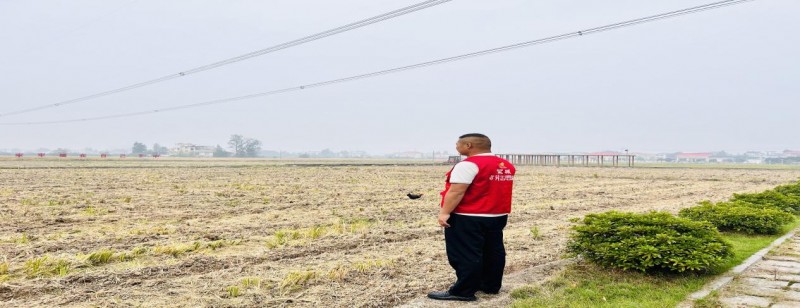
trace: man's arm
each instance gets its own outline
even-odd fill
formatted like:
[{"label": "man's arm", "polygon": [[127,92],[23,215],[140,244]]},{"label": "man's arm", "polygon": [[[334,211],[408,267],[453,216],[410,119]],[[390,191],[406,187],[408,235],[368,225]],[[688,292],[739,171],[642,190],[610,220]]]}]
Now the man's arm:
[{"label": "man's arm", "polygon": [[453,183],[450,187],[444,198],[444,202],[439,214],[438,218],[438,222],[441,226],[446,227],[451,227],[447,222],[450,216],[450,214],[458,205],[461,201],[466,191],[470,184],[463,184]]}]

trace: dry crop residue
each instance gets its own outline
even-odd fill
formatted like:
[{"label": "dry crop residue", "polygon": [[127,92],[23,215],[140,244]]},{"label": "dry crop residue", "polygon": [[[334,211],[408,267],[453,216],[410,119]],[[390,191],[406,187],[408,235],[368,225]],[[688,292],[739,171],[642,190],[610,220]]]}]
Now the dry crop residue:
[{"label": "dry crop residue", "polygon": [[[366,166],[284,165],[272,162],[226,160],[218,161],[164,160],[156,164],[125,165],[113,162],[72,162],[22,163],[24,167],[48,166],[57,168],[5,168],[0,174],[0,301],[2,305],[42,306],[65,305],[96,306],[138,305],[151,306],[388,306],[402,304],[429,291],[446,288],[455,277],[446,260],[441,229],[436,224],[438,197],[448,166]],[[642,211],[659,210],[674,212],[704,199],[721,200],[737,192],[756,192],[799,179],[800,170],[647,169],[607,168],[560,168],[520,166],[515,184],[514,210],[506,230],[509,273],[558,259],[563,251],[572,218],[608,210]],[[407,192],[424,193],[420,200],[408,200]],[[3,166],[14,166],[14,161],[4,161]]]}]

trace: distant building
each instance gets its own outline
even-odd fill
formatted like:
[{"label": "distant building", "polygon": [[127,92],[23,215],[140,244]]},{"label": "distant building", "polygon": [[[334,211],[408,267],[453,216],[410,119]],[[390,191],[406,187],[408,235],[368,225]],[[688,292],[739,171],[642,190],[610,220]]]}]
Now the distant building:
[{"label": "distant building", "polygon": [[676,162],[706,162],[706,163],[710,162],[710,159],[712,155],[712,153],[679,153],[677,154],[676,155]]},{"label": "distant building", "polygon": [[663,161],[666,155],[664,154],[641,153],[638,152],[634,153],[632,152],[628,154],[631,155],[635,155],[635,157],[636,161],[643,162],[650,162]]},{"label": "distant building", "polygon": [[750,158],[763,158],[767,156],[766,153],[759,151],[748,151],[744,153],[744,156]]},{"label": "distant building", "polygon": [[212,157],[217,147],[211,146],[196,145],[189,143],[178,143],[175,148],[171,149],[171,151],[175,156],[192,157]]},{"label": "distant building", "polygon": [[734,163],[736,162],[736,158],[724,152],[718,152],[712,154],[709,161],[715,163]]},{"label": "distant building", "polygon": [[782,152],[783,157],[800,157],[800,151],[786,150]]},{"label": "distant building", "polygon": [[400,152],[387,155],[391,158],[413,159],[420,159],[425,157],[425,153],[414,151],[410,151],[406,152]]},{"label": "distant building", "polygon": [[766,150],[765,155],[767,158],[772,158],[781,157],[783,156],[782,152],[776,151],[767,151]]}]

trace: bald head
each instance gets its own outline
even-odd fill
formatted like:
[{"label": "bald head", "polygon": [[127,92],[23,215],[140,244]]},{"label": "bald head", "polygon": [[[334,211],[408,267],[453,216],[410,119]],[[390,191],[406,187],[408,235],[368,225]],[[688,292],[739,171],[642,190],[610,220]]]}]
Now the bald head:
[{"label": "bald head", "polygon": [[491,141],[486,135],[475,133],[461,135],[457,143],[457,149],[461,155],[471,155],[483,153],[487,153],[491,152]]}]

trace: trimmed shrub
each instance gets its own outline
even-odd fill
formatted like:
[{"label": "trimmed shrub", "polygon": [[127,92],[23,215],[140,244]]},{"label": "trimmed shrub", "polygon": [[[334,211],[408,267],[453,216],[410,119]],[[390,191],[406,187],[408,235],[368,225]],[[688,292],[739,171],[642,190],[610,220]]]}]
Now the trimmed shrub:
[{"label": "trimmed shrub", "polygon": [[800,198],[800,180],[799,182],[792,184],[782,185],[775,188],[773,190],[784,195],[792,197]]},{"label": "trimmed shrub", "polygon": [[729,200],[733,202],[744,202],[753,204],[755,207],[764,208],[772,208],[784,211],[788,213],[796,214],[800,214],[800,196],[786,195],[774,190],[769,190],[759,193],[734,194],[734,197]]},{"label": "trimmed shrub", "polygon": [[679,216],[697,221],[707,221],[715,226],[721,231],[730,231],[743,232],[749,234],[776,234],[780,232],[783,225],[794,221],[794,216],[786,212],[773,208],[760,208],[756,205],[743,202],[722,202],[715,204],[708,201],[702,201],[699,206],[684,209],[680,211]]},{"label": "trimmed shrub", "polygon": [[589,260],[604,266],[619,268],[625,270],[683,272],[688,271],[707,271],[720,264],[733,255],[731,245],[723,240],[716,228],[708,222],[700,222],[676,217],[664,212],[652,212],[645,214],[624,213],[612,211],[600,214],[589,214],[582,220],[582,224],[575,226],[567,250],[574,255],[580,255]]}]

